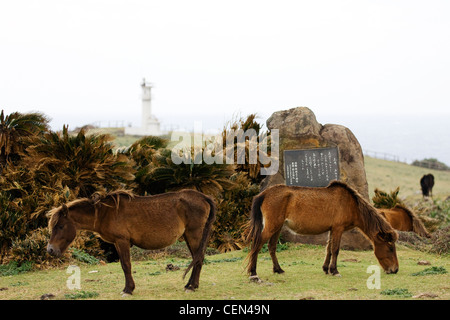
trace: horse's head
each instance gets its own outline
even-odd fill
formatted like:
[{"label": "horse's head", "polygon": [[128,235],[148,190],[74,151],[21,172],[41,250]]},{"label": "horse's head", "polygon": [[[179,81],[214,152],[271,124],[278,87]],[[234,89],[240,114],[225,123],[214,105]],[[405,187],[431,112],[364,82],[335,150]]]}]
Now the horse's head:
[{"label": "horse's head", "polygon": [[397,239],[397,234],[394,230],[389,232],[380,232],[375,236],[373,240],[374,250],[375,255],[386,273],[398,273],[399,266],[396,251],[395,242]]},{"label": "horse's head", "polygon": [[49,228],[51,229],[51,236],[47,246],[47,252],[51,254],[56,256],[60,256],[67,248],[71,244],[74,239],[76,235],[76,228],[74,223],[69,217],[69,208],[64,204],[58,208],[51,211],[50,214]]}]

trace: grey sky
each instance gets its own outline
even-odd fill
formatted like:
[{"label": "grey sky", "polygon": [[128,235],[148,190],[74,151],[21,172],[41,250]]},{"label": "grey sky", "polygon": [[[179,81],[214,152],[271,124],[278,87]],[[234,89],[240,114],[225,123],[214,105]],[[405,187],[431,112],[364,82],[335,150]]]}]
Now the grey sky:
[{"label": "grey sky", "polygon": [[68,122],[72,128],[79,124],[111,120],[137,121],[140,114],[139,85],[143,77],[154,84],[153,113],[160,119],[208,121],[215,118],[220,125],[238,111],[245,115],[257,111],[264,120],[275,111],[300,106],[309,106],[318,115],[368,113],[450,114],[450,18],[450,1],[361,1],[174,1],[100,0],[50,1],[0,0],[0,108],[7,112],[39,110],[54,119],[53,125],[59,127]]}]

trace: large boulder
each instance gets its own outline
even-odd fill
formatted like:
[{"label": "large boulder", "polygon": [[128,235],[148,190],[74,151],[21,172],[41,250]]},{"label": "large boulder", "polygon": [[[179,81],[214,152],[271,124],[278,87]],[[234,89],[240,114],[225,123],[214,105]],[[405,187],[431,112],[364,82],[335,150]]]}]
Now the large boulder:
[{"label": "large boulder", "polygon": [[[369,201],[369,194],[364,165],[364,158],[361,147],[358,141],[351,131],[344,126],[335,124],[327,124],[323,125],[318,122],[313,112],[308,107],[298,107],[287,110],[275,112],[266,122],[268,129],[279,129],[279,171],[274,175],[268,176],[262,181],[261,186],[262,189],[281,183],[284,184],[284,161],[283,156],[284,150],[317,148],[324,147],[338,147],[339,153],[339,158],[340,180],[347,183],[359,192],[365,199]],[[349,249],[367,249],[371,247],[370,243],[360,232],[352,231],[345,234],[345,247]],[[326,244],[327,239],[327,235],[311,236],[296,236],[289,232],[283,231],[283,236],[285,240],[299,242],[317,244]]]}]

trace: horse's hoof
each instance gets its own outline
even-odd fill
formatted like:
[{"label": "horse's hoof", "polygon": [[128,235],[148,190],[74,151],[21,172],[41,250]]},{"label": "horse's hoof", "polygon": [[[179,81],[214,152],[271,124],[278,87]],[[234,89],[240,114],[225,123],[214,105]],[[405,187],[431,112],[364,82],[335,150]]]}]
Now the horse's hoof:
[{"label": "horse's hoof", "polygon": [[334,275],[333,273],[333,276],[337,277],[341,277],[343,276],[339,273],[335,273]]},{"label": "horse's hoof", "polygon": [[264,282],[256,275],[252,275],[254,276],[250,276],[249,279],[251,282],[260,283]]},{"label": "horse's hoof", "polygon": [[191,293],[196,291],[192,288],[186,288],[185,286],[184,291],[187,293]]},{"label": "horse's hoof", "polygon": [[122,291],[121,293],[121,297],[123,297],[123,298],[132,296],[132,294],[131,293],[127,293]]}]

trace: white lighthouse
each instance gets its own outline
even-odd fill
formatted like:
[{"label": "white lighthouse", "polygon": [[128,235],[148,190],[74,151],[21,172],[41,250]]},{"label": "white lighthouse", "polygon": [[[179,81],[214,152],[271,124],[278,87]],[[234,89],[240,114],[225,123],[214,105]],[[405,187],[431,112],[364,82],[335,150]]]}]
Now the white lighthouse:
[{"label": "white lighthouse", "polygon": [[160,123],[156,117],[152,114],[151,109],[151,91],[152,87],[151,83],[147,82],[144,78],[141,84],[142,93],[141,96],[142,103],[141,112],[142,112],[141,127],[129,127],[125,128],[125,134],[134,135],[144,136],[151,135],[161,135],[162,133],[160,129]]}]

